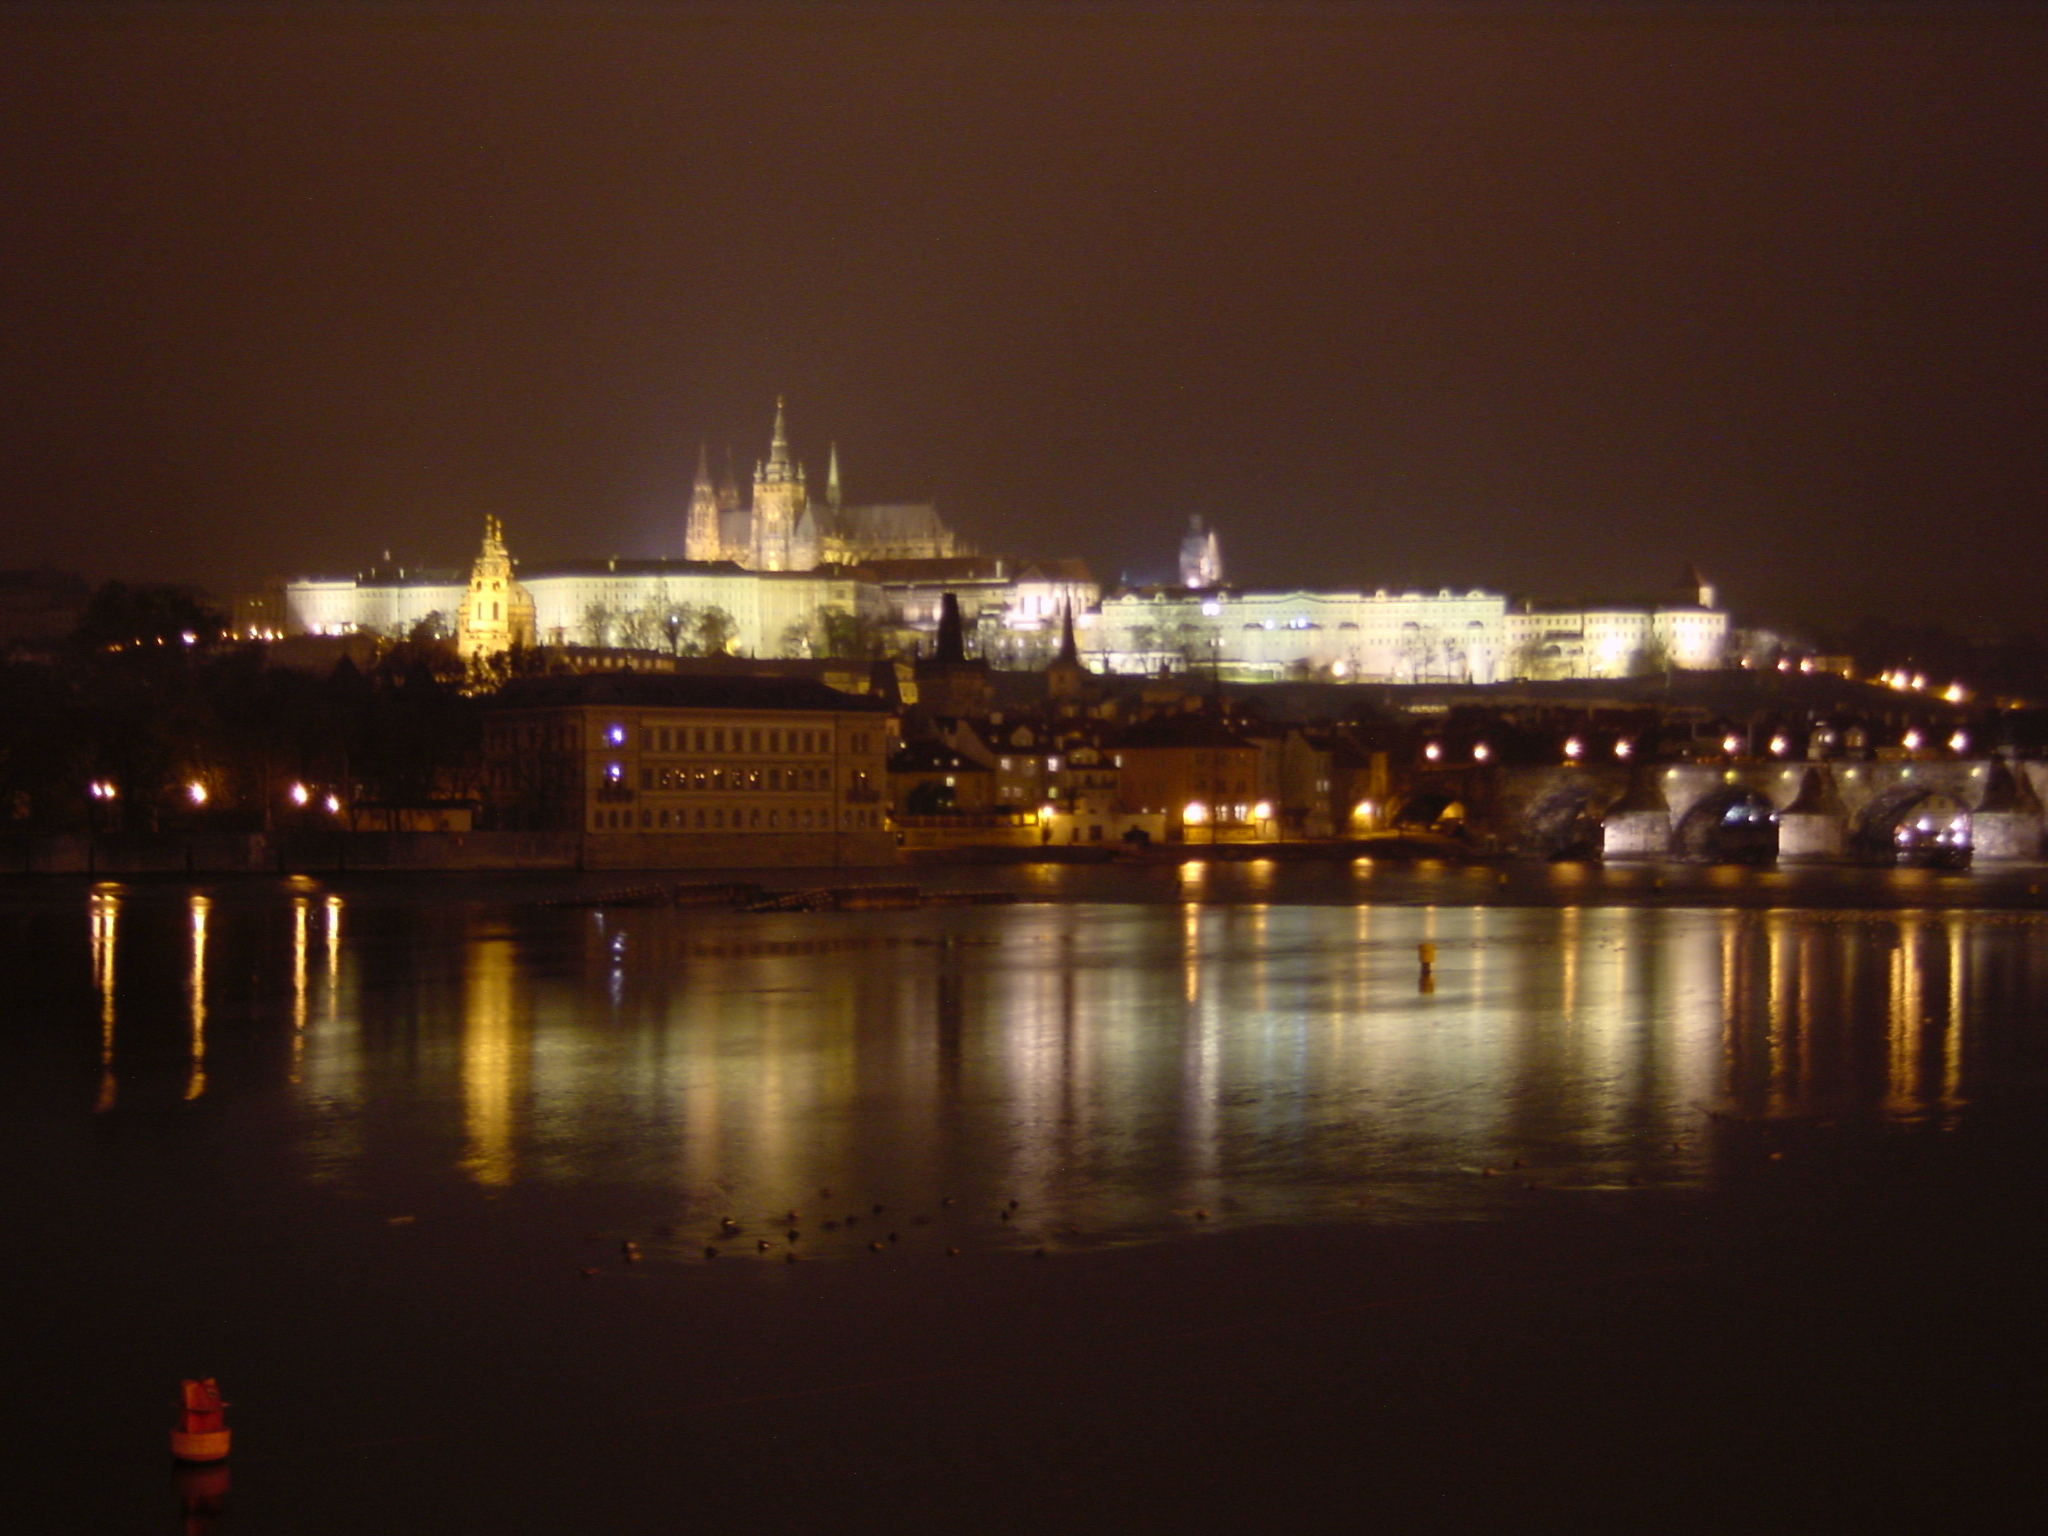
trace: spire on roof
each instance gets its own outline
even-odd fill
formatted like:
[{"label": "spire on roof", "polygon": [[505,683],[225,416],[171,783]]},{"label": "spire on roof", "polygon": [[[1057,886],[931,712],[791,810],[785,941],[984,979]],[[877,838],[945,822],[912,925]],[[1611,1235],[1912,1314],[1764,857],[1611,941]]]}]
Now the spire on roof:
[{"label": "spire on roof", "polygon": [[829,453],[826,492],[826,501],[829,508],[836,513],[841,505],[841,493],[839,471],[835,441],[830,444]]},{"label": "spire on roof", "polygon": [[788,443],[785,422],[783,396],[777,395],[776,412],[771,441],[771,449],[768,462],[772,465],[785,465],[789,462]]},{"label": "spire on roof", "polygon": [[1062,608],[1062,628],[1060,645],[1056,660],[1063,663],[1078,664],[1079,660],[1073,621],[1072,604],[1070,600]]},{"label": "spire on roof", "polygon": [[965,661],[963,625],[957,596],[952,591],[942,594],[942,603],[938,629],[935,660],[939,663],[956,663]]}]

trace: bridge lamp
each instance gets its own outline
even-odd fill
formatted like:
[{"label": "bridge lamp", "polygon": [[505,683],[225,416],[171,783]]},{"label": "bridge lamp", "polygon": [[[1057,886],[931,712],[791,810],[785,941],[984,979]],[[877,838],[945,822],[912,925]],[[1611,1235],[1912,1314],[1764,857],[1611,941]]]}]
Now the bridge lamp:
[{"label": "bridge lamp", "polygon": [[1431,742],[1424,748],[1424,754],[1427,760],[1433,762],[1440,760],[1443,751],[1439,743]]},{"label": "bridge lamp", "polygon": [[1731,734],[1723,738],[1722,747],[1724,754],[1730,756],[1737,756],[1743,745],[1742,739],[1735,735]]},{"label": "bridge lamp", "polygon": [[203,783],[195,779],[189,782],[187,786],[187,795],[190,803],[196,806],[204,805],[209,797],[208,790]]},{"label": "bridge lamp", "polygon": [[289,797],[295,805],[303,807],[308,803],[312,794],[303,782],[294,782],[290,788]]},{"label": "bridge lamp", "polygon": [[1902,744],[1908,751],[1918,751],[1924,742],[1921,732],[1915,728],[1907,731],[1902,739]]},{"label": "bridge lamp", "polygon": [[1948,741],[1948,746],[1951,751],[1958,754],[1965,752],[1970,744],[1966,732],[1959,730],[1952,734]]},{"label": "bridge lamp", "polygon": [[1770,750],[1774,756],[1784,757],[1789,751],[1790,745],[1788,740],[1783,734],[1773,735],[1770,744]]},{"label": "bridge lamp", "polygon": [[1952,683],[1944,692],[1943,697],[1950,703],[1959,704],[1965,701],[1969,695],[1960,683]]},{"label": "bridge lamp", "polygon": [[1625,738],[1621,738],[1614,743],[1614,755],[1619,759],[1626,760],[1631,757],[1634,749],[1632,740]]},{"label": "bridge lamp", "polygon": [[1487,743],[1481,742],[1475,744],[1472,751],[1473,759],[1478,762],[1485,762],[1491,757],[1491,750]]},{"label": "bridge lamp", "polygon": [[341,803],[337,795],[330,793],[325,797],[324,806],[329,813],[338,815],[341,811]]},{"label": "bridge lamp", "polygon": [[[1580,738],[1574,736],[1567,739],[1563,747],[1563,752],[1567,761],[1575,762],[1583,755],[1584,745]],[[1619,752],[1619,743],[1617,748]]]}]

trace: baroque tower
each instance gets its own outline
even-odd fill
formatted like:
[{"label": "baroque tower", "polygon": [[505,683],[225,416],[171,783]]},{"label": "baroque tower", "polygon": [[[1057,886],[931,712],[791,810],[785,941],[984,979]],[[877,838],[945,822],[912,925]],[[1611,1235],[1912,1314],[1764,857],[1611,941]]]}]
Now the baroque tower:
[{"label": "baroque tower", "polygon": [[535,641],[535,604],[529,592],[515,580],[512,563],[502,539],[502,525],[495,516],[487,517],[480,553],[473,565],[468,589],[460,602],[457,621],[457,650],[465,661],[506,652],[516,646],[531,646]]}]

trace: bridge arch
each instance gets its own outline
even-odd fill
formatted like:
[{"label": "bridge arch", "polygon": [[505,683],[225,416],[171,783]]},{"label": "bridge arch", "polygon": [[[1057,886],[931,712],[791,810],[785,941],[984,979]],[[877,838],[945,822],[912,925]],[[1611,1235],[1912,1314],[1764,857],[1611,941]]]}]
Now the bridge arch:
[{"label": "bridge arch", "polygon": [[1774,863],[1778,852],[1778,824],[1771,800],[1759,790],[1739,783],[1724,784],[1707,792],[1692,803],[1673,832],[1673,853],[1682,858],[1721,863]]},{"label": "bridge arch", "polygon": [[1463,827],[1467,813],[1465,804],[1459,796],[1446,789],[1420,790],[1403,800],[1391,819],[1393,827],[1412,830],[1444,831]]},{"label": "bridge arch", "polygon": [[1899,862],[1962,866],[1970,861],[1973,849],[1972,819],[1967,805],[1948,793],[1935,787],[1903,783],[1878,792],[1858,811],[1850,827],[1850,846],[1866,856]]},{"label": "bridge arch", "polygon": [[1602,847],[1601,803],[1600,785],[1582,781],[1559,786],[1531,803],[1522,818],[1519,841],[1524,850],[1551,861],[1586,860],[1598,858]]}]

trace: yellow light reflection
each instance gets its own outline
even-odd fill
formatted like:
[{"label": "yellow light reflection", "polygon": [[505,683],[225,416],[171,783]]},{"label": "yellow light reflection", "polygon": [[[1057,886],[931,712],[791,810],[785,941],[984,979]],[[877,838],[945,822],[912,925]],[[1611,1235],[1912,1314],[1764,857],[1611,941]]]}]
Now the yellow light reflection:
[{"label": "yellow light reflection", "polygon": [[1561,908],[1559,946],[1562,963],[1561,990],[1561,1019],[1567,1025],[1575,1023],[1578,998],[1582,937],[1581,929],[1582,909],[1575,906]]},{"label": "yellow light reflection", "polygon": [[1766,1019],[1766,1075],[1772,1113],[1782,1113],[1786,1106],[1785,1089],[1794,1011],[1797,1003],[1790,967],[1786,912],[1773,911],[1765,917],[1766,972],[1768,989]]},{"label": "yellow light reflection", "polygon": [[193,895],[189,901],[191,932],[191,957],[187,985],[190,1010],[189,1069],[184,1097],[189,1102],[204,1094],[207,1082],[205,1067],[205,1024],[206,1020],[205,967],[208,917],[211,903],[205,896]]},{"label": "yellow light reflection", "polygon": [[326,954],[328,1023],[337,1022],[339,1013],[341,920],[343,904],[339,896],[330,894],[325,903],[327,920],[326,929]]},{"label": "yellow light reflection", "polygon": [[1947,917],[1948,959],[1948,1016],[1944,1039],[1942,1101],[1945,1110],[1955,1110],[1963,1104],[1962,1083],[1964,1028],[1968,1000],[1966,932],[1964,914],[1952,911]]},{"label": "yellow light reflection", "polygon": [[119,885],[103,884],[95,888],[91,898],[91,955],[95,984],[100,996],[101,1045],[100,1060],[102,1071],[95,1106],[96,1113],[112,1109],[116,1099],[115,1050],[116,999],[116,937],[122,890]]},{"label": "yellow light reflection", "polygon": [[308,947],[310,903],[301,896],[293,899],[293,962],[292,1051],[289,1081],[296,1085],[301,1079],[308,1008]]},{"label": "yellow light reflection", "polygon": [[1887,1042],[1887,1065],[1888,1107],[1896,1112],[1917,1108],[1917,1067],[1924,1016],[1924,983],[1919,956],[1920,922],[1918,913],[1901,914],[1897,943],[1891,954]]},{"label": "yellow light reflection", "polygon": [[482,1185],[507,1187],[514,1178],[513,1109],[519,1061],[513,1010],[515,963],[513,944],[501,938],[480,941],[471,947],[467,972],[461,1067],[466,1145],[461,1167]]}]

